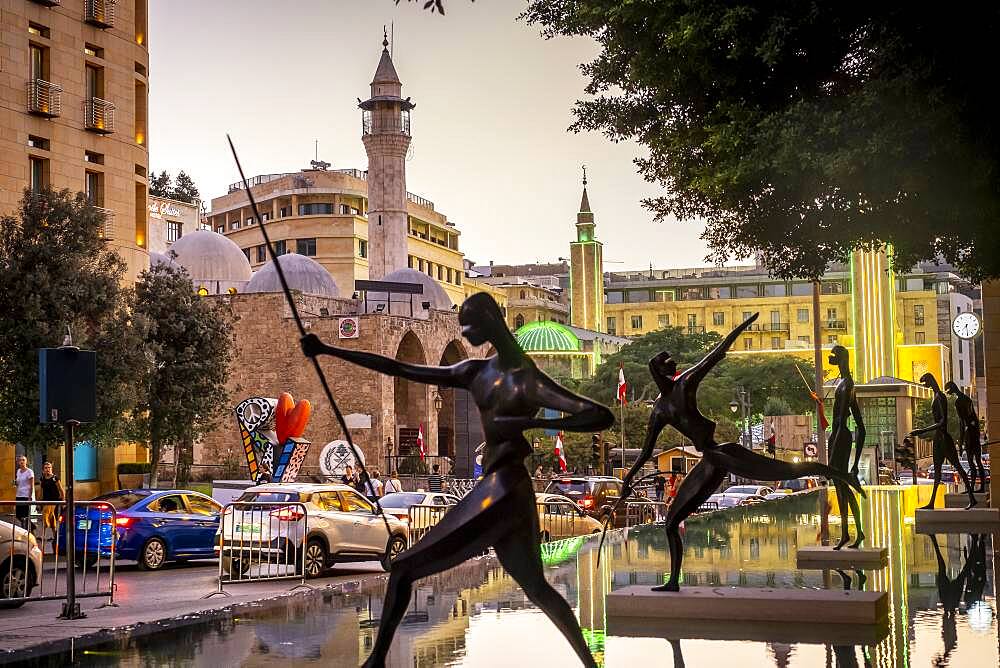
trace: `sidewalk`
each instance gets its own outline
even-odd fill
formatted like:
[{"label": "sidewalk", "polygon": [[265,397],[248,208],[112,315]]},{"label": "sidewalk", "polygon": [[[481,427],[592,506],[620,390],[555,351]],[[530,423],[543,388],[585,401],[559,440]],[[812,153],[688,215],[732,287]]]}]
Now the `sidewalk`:
[{"label": "sidewalk", "polygon": [[[186,624],[198,623],[219,614],[232,614],[231,608],[255,603],[255,609],[269,605],[281,605],[284,597],[309,594],[309,589],[293,589],[300,580],[284,580],[273,582],[232,584],[224,587],[229,596],[218,595],[205,599],[201,598],[217,589],[217,566],[215,562],[203,561],[169,565],[159,572],[144,572],[133,565],[120,567],[117,576],[116,607],[104,607],[107,598],[80,599],[80,608],[88,617],[78,620],[57,620],[62,608],[62,601],[29,602],[20,608],[0,611],[0,664],[73,649],[77,650],[123,636],[143,635]],[[329,575],[307,582],[314,589],[337,588],[361,581],[372,581],[387,575],[376,562],[335,566]]]}]

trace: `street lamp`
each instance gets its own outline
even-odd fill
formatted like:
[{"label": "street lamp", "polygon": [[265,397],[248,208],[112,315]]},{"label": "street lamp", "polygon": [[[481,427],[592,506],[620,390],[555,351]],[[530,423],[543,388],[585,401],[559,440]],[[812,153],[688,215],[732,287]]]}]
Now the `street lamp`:
[{"label": "street lamp", "polygon": [[729,404],[730,409],[734,414],[741,411],[741,435],[742,445],[747,448],[751,446],[748,420],[750,411],[749,392],[742,386],[738,386],[735,391],[734,399]]},{"label": "street lamp", "polygon": [[739,409],[740,407],[738,403],[734,400],[729,404],[729,406],[730,410],[735,414]]},{"label": "street lamp", "polygon": [[439,391],[435,390],[432,400],[435,411],[439,413],[442,409],[443,405],[443,399]]}]

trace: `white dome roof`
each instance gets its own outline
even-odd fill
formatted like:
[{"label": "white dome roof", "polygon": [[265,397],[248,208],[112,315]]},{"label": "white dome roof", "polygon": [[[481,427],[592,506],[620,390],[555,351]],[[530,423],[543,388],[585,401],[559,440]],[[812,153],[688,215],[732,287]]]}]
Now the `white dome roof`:
[{"label": "white dome roof", "polygon": [[[290,289],[305,293],[333,297],[339,296],[339,291],[331,274],[318,263],[309,257],[289,252],[279,257],[280,264]],[[282,292],[280,281],[272,260],[255,273],[244,290],[249,293]]]},{"label": "white dome roof", "polygon": [[195,285],[214,282],[231,283],[244,283],[250,280],[252,272],[249,261],[242,251],[233,241],[213,231],[205,230],[197,230],[183,236],[171,245],[171,249],[176,255],[176,262],[186,269]]},{"label": "white dome roof", "polygon": [[[414,301],[418,306],[423,302],[430,302],[431,308],[439,310],[450,310],[453,304],[447,293],[441,285],[427,274],[411,268],[404,268],[392,272],[384,276],[381,280],[388,282],[415,283],[423,286],[423,294],[414,296]],[[385,300],[385,295],[381,293],[375,294],[369,294],[369,301]]]},{"label": "white dome roof", "polygon": [[149,252],[150,268],[161,264],[173,267],[180,267],[173,257],[166,254],[155,252]]}]

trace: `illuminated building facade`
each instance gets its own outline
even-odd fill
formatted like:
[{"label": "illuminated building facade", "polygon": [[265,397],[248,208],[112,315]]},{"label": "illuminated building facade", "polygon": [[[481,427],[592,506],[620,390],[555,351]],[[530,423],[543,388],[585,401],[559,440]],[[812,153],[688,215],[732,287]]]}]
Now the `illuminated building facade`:
[{"label": "illuminated building facade", "polygon": [[577,215],[576,232],[576,241],[570,244],[570,300],[571,322],[574,326],[599,332],[604,331],[603,256],[603,244],[596,239],[594,214],[591,210],[586,186],[587,182],[585,174],[580,209]]}]

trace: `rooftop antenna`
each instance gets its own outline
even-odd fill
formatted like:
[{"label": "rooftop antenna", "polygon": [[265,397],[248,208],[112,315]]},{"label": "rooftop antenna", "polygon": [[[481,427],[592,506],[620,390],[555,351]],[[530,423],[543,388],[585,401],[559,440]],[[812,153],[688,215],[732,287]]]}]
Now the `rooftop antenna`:
[{"label": "rooftop antenna", "polygon": [[390,57],[392,58],[394,55],[394,21],[390,23]]},{"label": "rooftop antenna", "polygon": [[314,142],[315,149],[314,150],[314,157],[317,162],[319,160],[318,155],[318,140],[317,138]]},{"label": "rooftop antenna", "polygon": [[586,187],[588,182],[587,179],[586,170],[586,166],[584,163],[582,166],[583,176],[583,180],[582,182],[584,187]]}]

